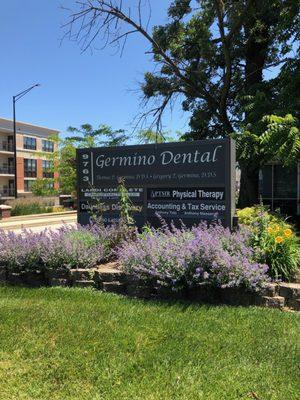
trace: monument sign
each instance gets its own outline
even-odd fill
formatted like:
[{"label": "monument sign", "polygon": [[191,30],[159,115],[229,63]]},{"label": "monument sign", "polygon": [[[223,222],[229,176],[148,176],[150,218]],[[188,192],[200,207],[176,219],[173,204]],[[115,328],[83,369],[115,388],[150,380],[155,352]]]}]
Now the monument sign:
[{"label": "monument sign", "polygon": [[209,221],[220,220],[223,225],[232,227],[232,220],[235,210],[235,142],[230,139],[210,140],[115,147],[77,149],[78,184],[78,222],[84,225],[89,223],[91,215],[100,213],[103,217],[104,223],[108,224],[117,221],[120,215],[119,194],[117,189],[119,177],[123,177],[131,202],[132,214],[138,227],[147,223],[158,225],[158,214],[168,222],[172,221],[176,224],[180,221],[189,226],[197,224],[201,221]]}]

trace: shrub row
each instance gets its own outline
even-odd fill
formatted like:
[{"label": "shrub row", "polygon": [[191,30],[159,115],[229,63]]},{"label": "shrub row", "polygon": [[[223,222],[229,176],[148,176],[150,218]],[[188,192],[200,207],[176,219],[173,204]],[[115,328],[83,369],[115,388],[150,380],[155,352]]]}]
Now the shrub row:
[{"label": "shrub row", "polygon": [[281,220],[273,220],[266,211],[260,210],[255,217],[251,218],[247,225],[236,232],[232,232],[218,224],[208,226],[204,224],[188,229],[184,226],[178,228],[164,224],[161,229],[153,229],[146,226],[141,234],[124,223],[105,227],[100,220],[87,227],[64,227],[56,231],[47,230],[37,233],[25,230],[22,234],[0,231],[0,264],[4,265],[12,272],[40,270],[39,271],[84,268],[92,268],[98,264],[118,258],[124,270],[140,281],[148,282],[178,290],[195,286],[203,282],[222,288],[239,287],[257,291],[265,287],[271,279],[289,279],[297,267],[299,260],[299,249],[292,228]]},{"label": "shrub row", "polygon": [[208,227],[205,223],[189,230],[183,227],[181,229],[165,226],[160,230],[149,229],[130,243],[125,244],[119,248],[118,255],[126,271],[135,276],[140,280],[156,280],[158,284],[167,286],[177,290],[195,285],[201,282],[208,282],[219,287],[243,287],[253,290],[258,290],[264,287],[270,280],[267,274],[268,266],[257,262],[256,254],[250,245],[250,234],[245,230],[233,233],[218,224]]},{"label": "shrub row", "polygon": [[114,225],[109,227],[105,227],[95,224],[87,227],[83,227],[79,225],[75,227],[65,226],[55,231],[46,229],[38,234],[29,230],[23,230],[21,234],[0,230],[0,264],[5,266],[12,272],[39,270],[50,270],[80,268],[91,268],[98,264],[112,259],[115,255],[114,250],[122,241],[126,232],[121,226]]},{"label": "shrub row", "polygon": [[29,197],[31,198],[19,198],[5,202],[12,207],[11,214],[13,216],[17,216],[35,214],[48,213],[52,212],[55,205],[55,198],[51,197],[47,198]]}]

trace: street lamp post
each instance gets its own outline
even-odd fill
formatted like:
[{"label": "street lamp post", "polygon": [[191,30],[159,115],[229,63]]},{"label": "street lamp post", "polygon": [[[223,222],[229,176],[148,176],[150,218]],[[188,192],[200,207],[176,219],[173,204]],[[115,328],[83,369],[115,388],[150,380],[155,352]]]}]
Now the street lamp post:
[{"label": "street lamp post", "polygon": [[15,106],[17,101],[27,94],[30,91],[34,88],[38,86],[40,86],[40,84],[36,84],[23,91],[14,96],[13,97],[13,121],[14,141],[14,171],[15,179],[14,186],[15,198],[19,197],[18,196],[17,183],[17,150],[16,131],[16,108]]}]

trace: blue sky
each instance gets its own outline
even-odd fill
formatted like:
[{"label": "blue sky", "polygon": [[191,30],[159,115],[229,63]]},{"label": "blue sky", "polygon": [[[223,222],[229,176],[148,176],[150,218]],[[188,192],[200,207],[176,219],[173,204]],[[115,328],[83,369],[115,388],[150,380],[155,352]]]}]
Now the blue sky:
[{"label": "blue sky", "polygon": [[[76,126],[86,122],[96,125],[103,123],[119,128],[124,128],[131,132],[131,123],[140,109],[140,95],[136,91],[145,71],[153,71],[153,64],[145,53],[148,49],[147,43],[136,35],[129,39],[123,56],[115,55],[112,48],[96,51],[92,55],[88,52],[82,54],[77,44],[66,40],[60,44],[63,33],[61,26],[66,20],[68,14],[60,8],[61,5],[68,7],[75,3],[75,0],[11,0],[1,2],[0,33],[0,46],[2,55],[0,66],[0,117],[12,118],[11,97],[34,83],[40,83],[41,87],[35,89],[19,101],[17,107],[17,120],[58,129],[64,133],[69,125]],[[166,130],[174,133],[177,129],[184,132],[188,125],[188,114],[182,112],[177,106],[172,113],[168,113],[164,121]],[[166,19],[166,9],[168,1],[152,1],[152,24],[164,23]],[[136,4],[135,0],[127,0],[126,3]]]}]

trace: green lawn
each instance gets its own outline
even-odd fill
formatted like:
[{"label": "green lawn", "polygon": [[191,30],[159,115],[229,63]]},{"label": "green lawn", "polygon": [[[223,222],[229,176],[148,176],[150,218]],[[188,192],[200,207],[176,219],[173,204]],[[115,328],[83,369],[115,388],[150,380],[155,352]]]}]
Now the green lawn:
[{"label": "green lawn", "polygon": [[297,343],[299,339],[299,317],[295,314],[260,308],[211,307],[174,303],[145,302],[87,290],[73,289],[25,289],[0,287],[0,400],[41,399],[112,400],[171,400],[175,399],[186,400],[272,399],[285,400],[299,399],[300,388],[297,367]]}]

